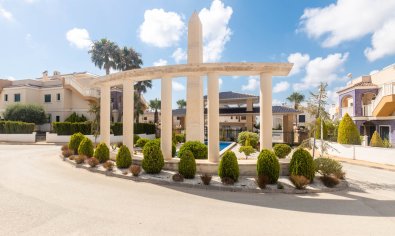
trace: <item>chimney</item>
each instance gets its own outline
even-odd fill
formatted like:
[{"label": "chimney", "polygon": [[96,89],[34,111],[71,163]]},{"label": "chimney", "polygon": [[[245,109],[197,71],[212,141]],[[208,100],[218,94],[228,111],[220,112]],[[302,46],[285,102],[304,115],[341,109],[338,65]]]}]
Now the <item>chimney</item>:
[{"label": "chimney", "polygon": [[42,74],[42,79],[43,81],[47,81],[48,79],[48,71],[44,71]]},{"label": "chimney", "polygon": [[53,78],[59,78],[61,73],[58,71],[54,71],[53,74]]}]

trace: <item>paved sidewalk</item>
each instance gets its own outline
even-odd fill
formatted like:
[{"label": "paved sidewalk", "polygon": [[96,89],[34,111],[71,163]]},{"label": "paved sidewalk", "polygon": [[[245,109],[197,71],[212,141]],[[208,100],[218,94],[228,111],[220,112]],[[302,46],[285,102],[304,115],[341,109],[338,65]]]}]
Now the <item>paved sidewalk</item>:
[{"label": "paved sidewalk", "polygon": [[[355,160],[346,158],[343,158],[331,156],[329,157],[338,161],[353,164],[368,167],[374,168],[387,170],[391,171],[395,171],[395,166],[371,162],[359,160]],[[395,157],[395,152],[394,154],[394,159]]]}]

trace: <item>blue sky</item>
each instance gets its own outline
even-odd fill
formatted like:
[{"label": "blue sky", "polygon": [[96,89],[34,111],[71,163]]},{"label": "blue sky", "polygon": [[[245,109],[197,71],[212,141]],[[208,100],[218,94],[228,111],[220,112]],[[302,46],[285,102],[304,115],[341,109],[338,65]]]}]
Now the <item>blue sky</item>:
[{"label": "blue sky", "polygon": [[[51,74],[55,69],[65,73],[84,71],[102,75],[105,72],[94,67],[87,52],[91,41],[106,37],[122,46],[129,46],[141,53],[145,66],[185,63],[186,37],[186,27],[189,16],[196,10],[202,19],[204,29],[205,61],[236,62],[240,61],[253,62],[294,62],[295,66],[290,76],[273,78],[273,97],[274,103],[286,102],[285,98],[294,90],[307,94],[321,81],[329,82],[329,98],[334,101],[336,96],[334,92],[337,88],[344,86],[348,79],[346,75],[351,72],[354,77],[371,73],[395,62],[395,0],[378,1],[374,0],[301,0],[297,1],[289,0],[266,1],[260,0],[194,0],[147,0],[143,1],[99,0],[0,0],[0,78],[22,79],[39,77],[43,71],[48,70]],[[259,94],[257,77],[222,77],[220,90]],[[173,103],[186,95],[184,77],[173,81]],[[145,95],[147,100],[160,96],[160,81],[154,81],[154,88]]]}]

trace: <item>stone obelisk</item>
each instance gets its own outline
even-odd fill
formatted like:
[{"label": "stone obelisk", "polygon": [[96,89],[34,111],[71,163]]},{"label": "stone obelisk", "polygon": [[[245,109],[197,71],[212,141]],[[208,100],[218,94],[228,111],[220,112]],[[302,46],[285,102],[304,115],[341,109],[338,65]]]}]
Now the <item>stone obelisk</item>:
[{"label": "stone obelisk", "polygon": [[[187,94],[186,117],[186,141],[204,141],[204,116],[203,85],[203,81],[200,75],[192,75],[187,78]],[[203,62],[203,50],[202,25],[197,12],[194,12],[189,21],[188,26],[188,64],[198,64]]]}]

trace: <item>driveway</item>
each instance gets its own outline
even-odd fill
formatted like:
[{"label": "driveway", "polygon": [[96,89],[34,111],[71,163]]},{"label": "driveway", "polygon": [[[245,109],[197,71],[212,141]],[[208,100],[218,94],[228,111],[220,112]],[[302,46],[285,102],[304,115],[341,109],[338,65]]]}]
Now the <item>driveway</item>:
[{"label": "driveway", "polygon": [[159,235],[350,235],[391,235],[395,230],[395,172],[350,165],[345,165],[352,187],[349,191],[306,195],[234,193],[162,186],[108,177],[72,167],[58,158],[60,146],[42,145],[0,145],[0,235]]}]

